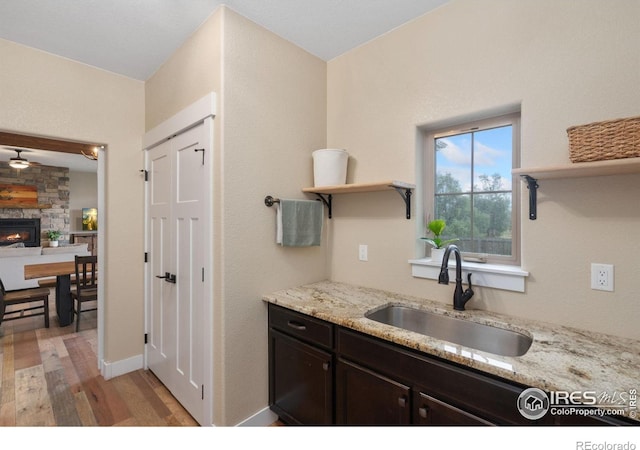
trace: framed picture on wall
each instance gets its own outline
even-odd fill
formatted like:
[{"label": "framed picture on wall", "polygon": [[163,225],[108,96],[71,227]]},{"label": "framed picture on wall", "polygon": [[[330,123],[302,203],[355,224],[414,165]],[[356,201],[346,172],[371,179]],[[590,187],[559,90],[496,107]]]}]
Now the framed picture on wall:
[{"label": "framed picture on wall", "polygon": [[97,219],[97,208],[82,208],[82,227],[83,231],[97,231],[98,224]]}]

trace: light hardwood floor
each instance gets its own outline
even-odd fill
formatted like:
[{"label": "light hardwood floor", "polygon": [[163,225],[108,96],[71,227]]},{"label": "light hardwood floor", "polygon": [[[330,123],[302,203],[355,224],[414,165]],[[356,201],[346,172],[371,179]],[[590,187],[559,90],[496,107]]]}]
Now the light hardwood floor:
[{"label": "light hardwood floor", "polygon": [[53,291],[50,297],[51,321],[49,329],[44,328],[43,317],[28,318],[2,323],[0,329],[0,426],[198,426],[195,421],[150,371],[140,370],[111,379],[107,381],[101,376],[97,367],[96,349],[97,345],[96,312],[83,314],[79,333],[75,333],[75,324],[63,328],[59,327],[55,311],[55,295]]}]

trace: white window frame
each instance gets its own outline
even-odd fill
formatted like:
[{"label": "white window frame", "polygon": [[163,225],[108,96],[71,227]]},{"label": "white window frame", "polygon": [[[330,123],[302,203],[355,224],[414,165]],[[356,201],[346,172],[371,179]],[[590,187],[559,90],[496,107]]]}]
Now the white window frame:
[{"label": "white window frame", "polygon": [[[441,264],[431,261],[427,244],[418,238],[425,236],[426,223],[434,217],[435,193],[434,179],[435,175],[435,154],[434,143],[436,138],[481,129],[509,125],[513,125],[513,146],[512,167],[519,167],[520,155],[520,114],[519,108],[500,114],[485,115],[481,118],[457,120],[418,128],[416,155],[416,164],[418,187],[415,198],[418,211],[416,223],[416,251],[417,259],[410,260],[413,277],[437,279]],[[472,281],[474,285],[524,292],[524,283],[528,273],[520,267],[521,234],[520,229],[521,182],[518,177],[512,177],[512,257],[504,257],[492,254],[485,263],[463,261],[462,265],[465,281],[467,273],[473,273]],[[453,261],[449,266],[449,270],[456,269]]]}]

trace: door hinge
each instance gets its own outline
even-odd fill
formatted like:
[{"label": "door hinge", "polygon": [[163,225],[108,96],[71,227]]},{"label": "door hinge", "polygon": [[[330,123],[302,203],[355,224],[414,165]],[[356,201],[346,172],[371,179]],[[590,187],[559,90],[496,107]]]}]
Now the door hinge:
[{"label": "door hinge", "polygon": [[145,182],[148,181],[148,172],[147,170],[141,169],[140,172],[143,173],[144,173],[144,180]]},{"label": "door hinge", "polygon": [[145,252],[144,255],[144,262],[147,263],[148,261],[148,254],[149,256],[148,252]]},{"label": "door hinge", "polygon": [[148,333],[145,333],[144,336],[144,344],[147,344],[148,342]]}]

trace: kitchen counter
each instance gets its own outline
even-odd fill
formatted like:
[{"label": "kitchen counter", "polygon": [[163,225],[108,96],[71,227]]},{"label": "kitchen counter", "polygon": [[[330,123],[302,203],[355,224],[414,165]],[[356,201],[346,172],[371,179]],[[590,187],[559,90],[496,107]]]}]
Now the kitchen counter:
[{"label": "kitchen counter", "polygon": [[[630,390],[640,391],[640,341],[492,313],[478,310],[456,311],[449,305],[425,299],[369,288],[327,281],[284,290],[262,296],[265,301],[428,354],[529,386],[549,391],[592,391],[597,395],[610,396],[610,400],[599,404],[603,408],[618,405],[621,400],[627,405]],[[520,332],[533,338],[533,343],[525,355],[517,357],[499,356],[377,322],[363,317],[366,312],[389,304],[409,306],[453,317]],[[637,406],[625,409],[625,416],[640,421]]]}]

